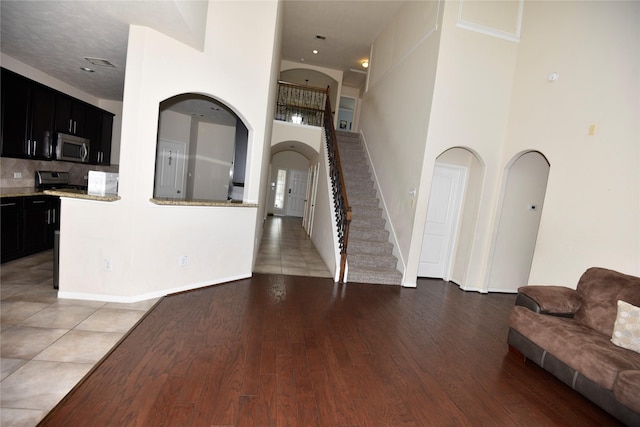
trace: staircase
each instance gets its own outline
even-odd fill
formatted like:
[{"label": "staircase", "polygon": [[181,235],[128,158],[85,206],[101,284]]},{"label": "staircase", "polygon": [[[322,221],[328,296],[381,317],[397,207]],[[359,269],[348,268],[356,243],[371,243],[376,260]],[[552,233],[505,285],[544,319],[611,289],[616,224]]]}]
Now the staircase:
[{"label": "staircase", "polygon": [[368,161],[359,138],[359,134],[348,132],[336,131],[336,135],[343,174],[349,204],[352,209],[352,219],[349,230],[347,254],[348,270],[348,282],[401,285],[402,275],[396,268],[397,258],[392,254],[393,244],[389,242],[389,233],[385,228],[385,222],[371,175]]}]

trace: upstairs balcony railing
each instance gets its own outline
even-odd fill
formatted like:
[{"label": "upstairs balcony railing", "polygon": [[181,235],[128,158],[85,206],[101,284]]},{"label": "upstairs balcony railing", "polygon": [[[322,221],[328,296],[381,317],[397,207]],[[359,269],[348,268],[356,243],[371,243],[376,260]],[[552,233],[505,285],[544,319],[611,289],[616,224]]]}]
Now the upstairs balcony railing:
[{"label": "upstairs balcony railing", "polygon": [[278,88],[276,111],[274,119],[294,123],[320,127],[324,125],[325,103],[328,98],[328,94],[326,89],[279,81]]}]

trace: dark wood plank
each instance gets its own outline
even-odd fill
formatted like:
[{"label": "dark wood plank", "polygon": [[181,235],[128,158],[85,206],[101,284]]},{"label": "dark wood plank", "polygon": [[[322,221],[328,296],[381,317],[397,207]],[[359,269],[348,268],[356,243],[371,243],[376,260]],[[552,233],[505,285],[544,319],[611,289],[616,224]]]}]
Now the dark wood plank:
[{"label": "dark wood plank", "polygon": [[253,278],[169,296],[163,299],[75,389],[41,421],[43,426],[82,425],[89,419],[92,425],[238,426],[242,425],[287,426],[554,425],[608,426],[619,425],[613,418],[543,370],[509,352],[506,342],[509,315],[515,295],[466,293],[448,282],[421,279],[417,289],[358,284],[336,285],[329,279],[256,274]]}]

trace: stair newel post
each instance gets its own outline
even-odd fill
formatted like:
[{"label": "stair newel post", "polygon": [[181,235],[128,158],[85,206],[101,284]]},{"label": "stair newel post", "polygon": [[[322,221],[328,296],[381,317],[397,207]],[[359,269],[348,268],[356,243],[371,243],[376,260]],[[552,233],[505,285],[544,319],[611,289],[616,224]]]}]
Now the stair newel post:
[{"label": "stair newel post", "polygon": [[330,87],[327,85],[325,105],[324,122],[325,133],[330,165],[330,173],[333,186],[334,204],[336,211],[336,217],[338,229],[338,235],[341,258],[340,263],[339,282],[343,284],[345,275],[347,256],[347,250],[349,227],[352,217],[352,212],[348,202],[338,147],[330,101]]}]

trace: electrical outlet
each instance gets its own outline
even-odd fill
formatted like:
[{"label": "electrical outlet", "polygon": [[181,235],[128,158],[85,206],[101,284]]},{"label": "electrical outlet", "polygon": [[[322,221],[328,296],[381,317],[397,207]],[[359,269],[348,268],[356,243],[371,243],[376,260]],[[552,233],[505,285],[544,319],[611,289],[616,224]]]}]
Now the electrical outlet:
[{"label": "electrical outlet", "polygon": [[103,267],[104,271],[112,271],[112,260],[110,259],[105,258],[103,262]]},{"label": "electrical outlet", "polygon": [[183,267],[187,266],[188,262],[188,257],[185,255],[179,257],[179,266]]},{"label": "electrical outlet", "polygon": [[20,172],[14,172],[13,174],[13,178],[16,179],[21,179],[22,177],[22,173]]}]

